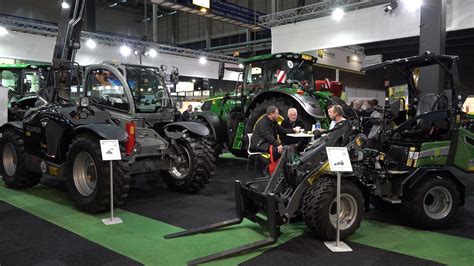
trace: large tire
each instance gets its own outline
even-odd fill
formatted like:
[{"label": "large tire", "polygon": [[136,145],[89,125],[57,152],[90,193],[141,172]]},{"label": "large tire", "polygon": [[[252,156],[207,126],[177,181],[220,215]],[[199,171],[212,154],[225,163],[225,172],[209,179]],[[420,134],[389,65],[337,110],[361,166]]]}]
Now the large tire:
[{"label": "large tire", "polygon": [[[335,178],[324,177],[313,186],[307,189],[304,196],[302,209],[304,221],[313,234],[323,240],[335,240],[336,236],[336,221],[337,217],[336,212],[337,208],[336,199],[336,182]],[[360,226],[362,218],[363,205],[364,199],[361,191],[352,181],[346,180],[342,180],[341,191],[341,213],[343,217],[341,219],[340,238],[345,239],[354,233]]]},{"label": "large tire", "polygon": [[219,142],[214,136],[212,132],[211,126],[205,119],[201,117],[197,117],[194,121],[201,124],[206,126],[209,130],[210,132],[207,138],[208,143],[212,149],[213,150],[212,154],[215,159],[217,159],[222,152],[223,147],[223,143]]},{"label": "large tire", "polygon": [[172,164],[171,168],[167,171],[162,171],[165,181],[170,189],[181,192],[191,193],[195,193],[204,188],[207,183],[209,183],[215,166],[213,162],[212,149],[206,139],[201,137],[196,137],[187,132],[186,131],[181,139],[177,140],[176,145],[170,146],[171,151],[170,155]]},{"label": "large tire", "polygon": [[32,187],[39,183],[41,177],[40,173],[29,172],[25,170],[24,146],[24,142],[19,133],[14,130],[10,129],[4,132],[0,144],[0,149],[2,152],[2,157],[1,172],[3,176],[3,179],[7,187],[15,189],[30,187]]},{"label": "large tire", "polygon": [[401,210],[401,214],[414,226],[426,229],[431,229],[440,228],[444,226],[452,219],[459,209],[460,203],[460,193],[455,183],[448,178],[442,177],[440,178],[428,178],[422,181],[414,187],[406,194],[402,200]]},{"label": "large tire", "polygon": [[[110,162],[102,160],[99,140],[96,136],[89,134],[81,134],[74,139],[69,147],[67,158],[66,173],[66,182],[69,194],[76,206],[83,211],[90,213],[97,213],[109,210],[110,206]],[[122,205],[127,195],[131,178],[129,171],[129,162],[123,161],[113,161],[114,205],[117,206]]]}]

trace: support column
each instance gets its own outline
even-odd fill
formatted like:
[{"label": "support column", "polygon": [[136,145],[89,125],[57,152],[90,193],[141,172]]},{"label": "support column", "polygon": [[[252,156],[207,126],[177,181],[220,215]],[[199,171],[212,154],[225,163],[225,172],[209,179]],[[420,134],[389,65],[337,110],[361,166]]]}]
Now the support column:
[{"label": "support column", "polygon": [[177,44],[178,40],[178,21],[177,16],[178,18],[178,13],[174,13],[176,14],[172,15],[172,30],[171,41],[173,44]]},{"label": "support column", "polygon": [[96,14],[95,1],[87,1],[86,6],[86,10],[85,19],[86,21],[85,28],[84,30],[88,32],[95,32],[96,30]]},{"label": "support column", "polygon": [[153,42],[157,43],[158,41],[158,36],[157,13],[157,4],[153,3],[152,6],[152,13],[153,33]]},{"label": "support column", "polygon": [[[420,43],[419,50],[420,54],[429,51],[438,54],[445,54],[446,30],[446,0],[425,0],[421,6],[420,31]],[[421,90],[421,96],[430,93],[436,93],[444,88],[444,74],[442,70],[439,66],[423,67],[420,72],[420,76],[418,86]]]},{"label": "support column", "polygon": [[144,20],[143,18],[144,26],[144,38],[146,42],[148,39],[148,29],[147,24],[148,24],[147,7],[147,0],[142,1],[144,2]]},{"label": "support column", "polygon": [[206,48],[208,51],[211,47],[211,43],[212,27],[212,20],[210,18],[206,18],[206,29],[205,33],[206,41]]}]

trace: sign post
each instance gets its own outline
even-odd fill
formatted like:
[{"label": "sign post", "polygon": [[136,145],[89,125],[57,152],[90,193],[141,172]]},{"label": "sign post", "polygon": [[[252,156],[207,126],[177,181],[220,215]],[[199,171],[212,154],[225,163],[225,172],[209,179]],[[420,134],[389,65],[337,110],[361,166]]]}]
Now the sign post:
[{"label": "sign post", "polygon": [[110,202],[111,214],[110,218],[105,218],[101,221],[106,225],[111,225],[123,223],[122,219],[118,217],[114,217],[114,213],[113,200],[114,199],[113,192],[113,160],[121,160],[121,155],[118,140],[100,140],[102,159],[110,162]]},{"label": "sign post", "polygon": [[341,180],[342,172],[353,172],[352,167],[347,148],[345,147],[326,147],[330,168],[332,172],[337,172],[337,193],[336,198],[337,208],[336,241],[324,242],[325,245],[333,252],[349,252],[353,250],[345,243],[340,241],[340,208],[341,186]]}]

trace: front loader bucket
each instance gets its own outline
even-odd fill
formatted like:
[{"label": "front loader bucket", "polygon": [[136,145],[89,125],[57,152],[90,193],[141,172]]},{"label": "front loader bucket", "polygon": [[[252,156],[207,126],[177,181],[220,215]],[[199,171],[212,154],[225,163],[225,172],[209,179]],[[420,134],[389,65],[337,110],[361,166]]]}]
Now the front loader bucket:
[{"label": "front loader bucket", "polygon": [[[241,182],[237,180],[234,185],[236,202],[236,218],[205,226],[167,235],[164,237],[167,239],[204,233],[216,230],[220,228],[242,223],[243,219],[246,218],[260,225],[269,231],[269,235],[266,239],[237,247],[229,250],[216,253],[189,261],[187,265],[194,265],[233,256],[274,244],[278,239],[280,232],[279,227],[281,223],[277,206],[277,197],[273,194],[264,194],[256,192],[241,185]],[[259,211],[267,215],[267,219],[263,219],[255,214]]]}]

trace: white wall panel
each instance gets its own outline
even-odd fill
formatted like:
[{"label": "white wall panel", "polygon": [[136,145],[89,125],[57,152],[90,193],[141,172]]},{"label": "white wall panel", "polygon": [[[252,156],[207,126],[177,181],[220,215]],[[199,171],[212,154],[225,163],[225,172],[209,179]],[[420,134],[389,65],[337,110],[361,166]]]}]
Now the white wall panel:
[{"label": "white wall panel", "polygon": [[[56,38],[15,32],[11,32],[6,36],[2,37],[0,44],[0,57],[28,60],[36,61],[51,62],[55,42]],[[157,67],[163,64],[178,67],[181,75],[216,79],[218,75],[218,62],[209,61],[204,65],[199,64],[198,59],[161,54],[159,54],[155,59],[145,58],[143,64]],[[108,60],[118,60],[124,63],[139,64],[139,58],[133,55],[126,57],[122,57],[117,46],[109,46],[100,44],[92,51],[83,44],[78,52],[76,61],[81,65],[96,64]],[[225,80],[237,80],[238,73],[226,71]],[[237,65],[228,65],[231,67],[237,67]]]},{"label": "white wall panel", "polygon": [[[384,5],[348,12],[340,22],[335,22],[330,16],[281,26],[272,28],[272,53],[292,51],[297,52],[309,51],[318,49],[336,47],[380,41],[409,37],[415,36],[419,35],[420,11],[410,12],[405,9],[401,6],[395,10],[390,15],[384,12]],[[448,0],[447,5],[447,30],[450,31],[469,28],[474,28],[474,1],[470,0]]]}]

